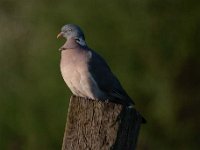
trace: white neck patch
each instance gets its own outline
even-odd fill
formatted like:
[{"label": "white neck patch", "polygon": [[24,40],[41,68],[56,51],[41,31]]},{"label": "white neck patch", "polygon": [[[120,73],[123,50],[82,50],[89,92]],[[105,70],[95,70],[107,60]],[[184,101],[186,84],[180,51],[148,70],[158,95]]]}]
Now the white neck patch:
[{"label": "white neck patch", "polygon": [[77,39],[76,42],[82,46],[86,46],[87,45],[85,41],[86,40],[84,40],[81,38]]}]

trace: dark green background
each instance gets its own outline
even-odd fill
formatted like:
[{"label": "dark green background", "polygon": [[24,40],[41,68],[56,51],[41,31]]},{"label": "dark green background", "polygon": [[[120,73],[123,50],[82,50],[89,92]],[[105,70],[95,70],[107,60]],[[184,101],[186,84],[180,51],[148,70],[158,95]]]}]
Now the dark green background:
[{"label": "dark green background", "polygon": [[71,94],[65,84],[60,74],[59,67],[60,54],[58,50],[64,42],[64,40],[57,40],[56,35],[60,30],[61,26],[67,23],[74,23],[80,25],[85,32],[87,42],[90,47],[94,49],[104,57],[129,94],[134,99],[137,108],[144,115],[149,124],[142,126],[138,143],[138,150],[197,150],[200,146],[200,57],[200,1],[190,0],[100,0],[96,1],[92,0],[77,1],[79,0],[64,1],[42,0],[0,0],[0,150],[59,150],[61,146],[65,123],[68,103],[69,98]]}]

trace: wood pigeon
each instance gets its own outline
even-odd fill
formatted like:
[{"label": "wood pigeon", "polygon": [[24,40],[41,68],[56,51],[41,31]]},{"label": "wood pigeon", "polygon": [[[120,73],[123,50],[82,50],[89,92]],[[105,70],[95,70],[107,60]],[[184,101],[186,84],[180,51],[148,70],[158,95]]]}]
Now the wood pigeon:
[{"label": "wood pigeon", "polygon": [[65,82],[70,89],[73,94],[77,96],[88,98],[96,100],[110,101],[114,102],[119,103],[128,107],[129,108],[133,107],[134,103],[122,87],[119,81],[113,73],[108,65],[102,57],[90,48],[87,46],[83,32],[79,26],[72,24],[67,24],[62,27],[60,32],[56,38],[62,37],[66,38],[65,44],[59,49],[61,52],[61,58],[60,67],[62,76]]}]

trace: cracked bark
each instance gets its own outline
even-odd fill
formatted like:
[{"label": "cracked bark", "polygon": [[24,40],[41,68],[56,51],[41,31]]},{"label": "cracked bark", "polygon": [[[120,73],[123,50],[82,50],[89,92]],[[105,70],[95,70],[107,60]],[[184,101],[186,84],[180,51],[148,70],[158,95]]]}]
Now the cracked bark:
[{"label": "cracked bark", "polygon": [[81,97],[71,96],[66,126],[63,141],[62,150],[111,150],[109,149],[116,150],[134,150],[136,146],[137,139],[139,132],[140,126],[142,122],[142,118],[140,114],[134,109],[129,109],[125,108],[121,105],[109,102],[109,103],[82,98]]}]

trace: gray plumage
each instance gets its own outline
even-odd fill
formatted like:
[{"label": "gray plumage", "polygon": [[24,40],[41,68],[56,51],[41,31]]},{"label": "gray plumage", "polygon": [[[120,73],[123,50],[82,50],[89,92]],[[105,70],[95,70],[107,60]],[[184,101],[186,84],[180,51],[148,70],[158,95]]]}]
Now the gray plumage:
[{"label": "gray plumage", "polygon": [[62,36],[67,39],[66,43],[60,48],[61,52],[61,58],[60,67],[62,76],[64,80],[74,95],[90,98],[92,99],[103,100],[107,101],[108,100],[116,102],[127,106],[132,107],[134,103],[122,87],[119,81],[114,75],[109,67],[103,58],[98,54],[89,48],[86,43],[84,35],[81,29],[77,25],[69,24],[62,27],[61,32],[58,37]]}]

